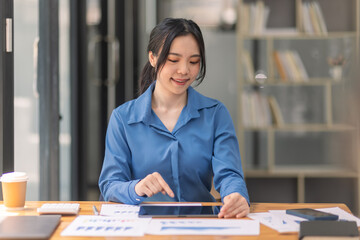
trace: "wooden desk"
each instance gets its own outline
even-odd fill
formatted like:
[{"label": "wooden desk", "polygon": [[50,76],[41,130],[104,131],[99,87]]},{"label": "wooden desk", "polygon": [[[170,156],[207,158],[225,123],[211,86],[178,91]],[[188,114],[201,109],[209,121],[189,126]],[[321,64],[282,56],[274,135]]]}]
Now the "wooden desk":
[{"label": "wooden desk", "polygon": [[[244,239],[271,240],[297,240],[298,236],[297,233],[291,234],[283,234],[281,235],[276,231],[261,224],[260,227],[260,236],[162,236],[146,235],[143,237],[121,237],[121,239],[132,240],[144,239],[153,240],[162,240],[166,239],[177,240],[192,240],[196,239],[205,240],[222,240],[226,239],[231,240],[239,239],[240,240]],[[290,208],[301,208],[306,207],[311,208],[334,207],[339,207],[346,211],[351,212],[345,204],[301,204],[295,203],[291,204],[275,203],[253,203],[251,207],[251,212],[265,212],[269,210],[282,210]],[[88,237],[61,237],[60,234],[75,218],[75,216],[63,216],[60,224],[53,235],[51,239],[65,239],[88,240]],[[109,204],[109,202],[90,202],[80,202],[80,215],[93,215],[92,205],[94,205],[100,210],[103,203]],[[38,215],[36,209],[46,202],[36,201],[27,201],[25,210],[17,212],[21,215]],[[98,238],[92,237],[89,239],[116,239],[117,238],[108,237]],[[206,203],[206,205],[212,205],[212,203]]]}]

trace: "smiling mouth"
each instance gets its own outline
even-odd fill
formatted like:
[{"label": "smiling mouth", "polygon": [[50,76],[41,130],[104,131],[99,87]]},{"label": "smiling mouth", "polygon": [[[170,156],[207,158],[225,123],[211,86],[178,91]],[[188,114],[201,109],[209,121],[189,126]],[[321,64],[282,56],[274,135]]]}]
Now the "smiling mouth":
[{"label": "smiling mouth", "polygon": [[178,83],[184,84],[185,83],[190,79],[183,79],[181,80],[172,78],[172,80]]}]

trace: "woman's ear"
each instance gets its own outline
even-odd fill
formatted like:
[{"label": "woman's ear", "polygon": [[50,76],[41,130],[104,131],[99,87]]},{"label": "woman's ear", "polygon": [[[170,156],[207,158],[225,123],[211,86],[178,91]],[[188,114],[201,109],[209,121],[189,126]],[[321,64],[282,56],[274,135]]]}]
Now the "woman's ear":
[{"label": "woman's ear", "polygon": [[157,57],[152,53],[154,52],[150,51],[149,52],[148,56],[150,64],[155,68],[156,67]]}]

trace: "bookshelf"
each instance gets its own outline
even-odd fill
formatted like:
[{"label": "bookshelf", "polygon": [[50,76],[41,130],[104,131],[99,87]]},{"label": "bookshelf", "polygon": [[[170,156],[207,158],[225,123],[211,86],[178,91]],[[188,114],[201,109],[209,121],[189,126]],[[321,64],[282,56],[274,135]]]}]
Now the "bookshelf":
[{"label": "bookshelf", "polygon": [[[357,105],[352,96],[353,90],[357,83],[353,73],[359,58],[359,18],[360,0],[238,0],[237,43],[239,96],[238,94],[238,135],[244,170],[251,201],[262,202],[342,202],[347,204],[354,213],[360,214],[360,169],[358,129],[356,123],[359,117],[353,109]],[[259,71],[267,76],[266,82],[256,82],[255,75]]]}]

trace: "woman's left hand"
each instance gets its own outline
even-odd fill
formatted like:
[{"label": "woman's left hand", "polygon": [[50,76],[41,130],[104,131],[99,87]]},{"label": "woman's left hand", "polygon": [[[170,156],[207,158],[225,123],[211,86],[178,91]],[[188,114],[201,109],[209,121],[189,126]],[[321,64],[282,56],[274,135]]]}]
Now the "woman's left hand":
[{"label": "woman's left hand", "polygon": [[245,217],[250,211],[250,209],[247,201],[243,196],[238,193],[231,193],[223,198],[223,202],[224,204],[221,209],[219,214],[218,215],[219,218],[235,218],[233,217],[240,218]]}]

